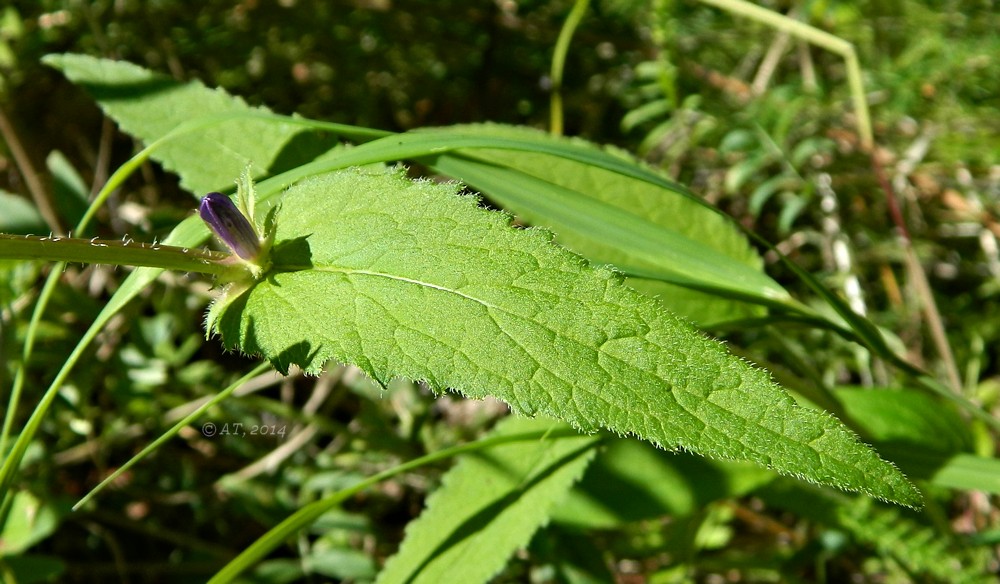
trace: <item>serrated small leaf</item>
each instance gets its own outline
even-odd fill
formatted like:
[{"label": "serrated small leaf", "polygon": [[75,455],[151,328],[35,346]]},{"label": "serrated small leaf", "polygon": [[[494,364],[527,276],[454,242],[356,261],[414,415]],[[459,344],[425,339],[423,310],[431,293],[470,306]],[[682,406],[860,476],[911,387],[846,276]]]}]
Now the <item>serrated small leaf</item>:
[{"label": "serrated small leaf", "polygon": [[790,157],[790,162],[795,168],[799,168],[806,164],[810,158],[819,154],[824,154],[835,150],[835,144],[829,138],[821,137],[815,137],[806,139],[796,145]]},{"label": "serrated small leaf", "polygon": [[756,134],[747,129],[737,128],[727,133],[722,139],[718,148],[720,154],[727,154],[751,150],[753,147],[758,145],[759,141]]},{"label": "serrated small leaf", "polygon": [[651,120],[658,119],[668,114],[674,108],[668,99],[657,99],[634,109],[630,111],[623,117],[620,125],[623,131],[628,132],[638,126]]},{"label": "serrated small leaf", "polygon": [[617,273],[588,266],[582,259],[553,244],[547,231],[513,229],[508,216],[481,209],[474,198],[456,196],[457,186],[408,181],[401,173],[379,174],[345,171],[305,181],[287,190],[277,217],[272,270],[266,277],[218,304],[213,325],[227,346],[263,355],[283,371],[292,363],[316,373],[328,359],[357,364],[382,384],[395,377],[425,380],[436,390],[451,388],[472,397],[497,396],[522,415],[547,414],[587,431],[605,427],[622,434],[634,434],[667,449],[683,448],[716,458],[751,461],[787,474],[912,505],[919,503],[919,494],[896,469],[881,460],[838,421],[825,413],[799,407],[761,371],[727,353],[724,347],[664,310],[660,303],[625,286]]},{"label": "serrated small leaf", "polygon": [[755,154],[735,164],[727,171],[724,182],[725,190],[727,193],[734,194],[739,192],[747,181],[762,169],[773,162],[773,158],[768,152]]},{"label": "serrated small leaf", "polygon": [[790,232],[792,226],[795,221],[807,207],[809,201],[809,197],[790,191],[782,191],[781,195],[783,203],[783,206],[779,214],[778,226],[779,230],[782,234],[786,234]]},{"label": "serrated small leaf", "polygon": [[761,183],[753,192],[749,198],[748,210],[754,217],[759,217],[764,206],[773,195],[781,189],[787,189],[796,184],[797,178],[789,173],[781,173],[770,178]]},{"label": "serrated small leaf", "polygon": [[936,526],[927,513],[923,517],[899,509],[886,507],[863,497],[848,497],[838,493],[822,492],[817,489],[779,479],[756,492],[768,507],[790,511],[804,518],[846,532],[859,544],[875,549],[881,558],[889,558],[903,566],[913,581],[964,583],[991,583],[997,580],[986,567],[993,555],[991,550],[984,546],[974,547],[956,537],[951,531]]},{"label": "serrated small leaf", "polygon": [[[516,442],[465,455],[443,478],[441,487],[428,498],[425,512],[406,527],[406,536],[397,555],[389,559],[377,580],[377,584],[459,582],[466,584],[486,582],[504,566],[515,551],[526,546],[537,529],[547,523],[550,509],[565,496],[572,485],[584,472],[595,451],[596,436],[579,435],[535,442]],[[566,427],[561,424],[541,419],[507,418],[493,431],[494,436]]]},{"label": "serrated small leaf", "polygon": [[[163,137],[186,122],[215,115],[268,114],[268,109],[248,106],[242,99],[227,94],[224,90],[208,88],[198,81],[181,83],[133,64],[75,54],[47,55],[42,61],[60,70],[69,79],[89,92],[109,117],[113,118],[124,131],[148,143]],[[269,169],[295,136],[303,131],[302,127],[280,122],[280,118],[268,119],[261,117],[236,117],[211,124],[194,133],[179,136],[152,154],[165,168],[178,174],[183,187],[196,194],[228,188],[250,161],[257,176]]]}]

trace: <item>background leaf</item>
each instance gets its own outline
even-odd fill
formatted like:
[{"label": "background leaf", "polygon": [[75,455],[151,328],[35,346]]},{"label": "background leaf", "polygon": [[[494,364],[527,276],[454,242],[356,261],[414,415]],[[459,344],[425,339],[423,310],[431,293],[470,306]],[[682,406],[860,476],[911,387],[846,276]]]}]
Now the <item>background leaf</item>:
[{"label": "background leaf", "polygon": [[[535,131],[496,125],[470,125],[406,135],[400,144],[413,142],[413,148],[399,148],[392,141],[372,146],[371,157],[357,158],[361,151],[330,152],[321,160],[288,174],[281,186],[299,177],[325,169],[438,153],[425,161],[438,170],[469,182],[530,222],[554,229],[562,243],[598,263],[611,263],[626,271],[645,274],[646,278],[631,278],[630,284],[651,295],[662,297],[671,309],[702,325],[763,314],[762,307],[695,291],[689,287],[718,289],[770,303],[788,298],[787,293],[761,271],[761,261],[742,234],[716,212],[682,194],[684,190],[675,184],[675,193],[663,187],[670,181],[651,182],[637,178],[651,173],[622,151],[610,155],[581,140],[558,139]],[[187,121],[212,114],[248,116],[217,121],[201,132],[176,137],[153,153],[153,157],[182,176],[182,183],[197,193],[225,189],[250,160],[258,176],[264,168],[278,173],[287,164],[313,159],[327,148],[282,147],[301,127],[283,116],[267,115],[266,110],[249,108],[239,99],[195,82],[180,84],[130,64],[76,55],[51,55],[45,60],[92,93],[105,111],[125,129],[152,143]],[[592,163],[609,158],[638,171],[632,177]],[[368,139],[383,132],[339,127],[356,139]],[[503,171],[485,177],[475,162],[484,160]],[[146,119],[145,108],[156,109],[158,118]],[[329,125],[303,120],[301,124],[325,128]],[[296,136],[295,144],[306,143],[305,134]],[[686,283],[686,287],[669,284],[663,280]],[[496,138],[497,148],[483,148]],[[224,152],[228,161],[215,161]],[[280,155],[283,165],[272,164]],[[422,145],[421,133],[429,139]]]},{"label": "background leaf", "polygon": [[59,519],[55,510],[28,491],[20,491],[13,496],[11,505],[7,512],[7,520],[0,532],[0,556],[18,555],[50,535],[55,531]]},{"label": "background leaf", "polygon": [[975,436],[968,422],[959,415],[953,402],[911,389],[879,389],[844,387],[836,390],[836,397],[841,403],[845,416],[854,422],[859,432],[912,478],[927,479],[931,484],[943,487],[1000,493],[1000,460],[975,454]]},{"label": "background leaf", "polygon": [[280,371],[295,363],[314,373],[329,359],[356,364],[382,383],[396,377],[425,380],[435,389],[453,388],[471,397],[497,396],[521,414],[544,413],[588,431],[602,427],[639,436],[667,449],[682,448],[722,459],[747,460],[788,474],[913,505],[920,496],[901,474],[860,443],[844,426],[827,414],[799,407],[761,371],[749,366],[648,298],[623,285],[614,272],[589,268],[581,259],[550,243],[544,231],[511,229],[508,217],[478,208],[475,198],[454,196],[457,187],[405,180],[401,173],[373,175],[349,170],[302,182],[287,191],[278,214],[272,271],[247,291],[224,300],[214,309],[215,327],[228,347],[265,355]]},{"label": "background leaf", "polygon": [[46,165],[53,179],[53,200],[61,218],[70,226],[77,225],[87,209],[88,205],[89,190],[81,177],[62,153],[58,151],[52,151],[46,159]]},{"label": "background leaf", "polygon": [[859,422],[867,438],[880,443],[891,443],[916,449],[931,450],[945,453],[970,452],[974,451],[974,438],[967,423],[950,404],[935,396],[913,390],[896,390],[884,388],[867,388],[841,387],[834,392],[843,407],[846,415]]},{"label": "background leaf", "polygon": [[682,517],[695,513],[706,505],[719,499],[739,497],[772,480],[776,475],[757,466],[744,463],[713,461],[683,453],[667,453],[641,441],[621,439],[610,441],[602,450],[570,495],[553,513],[553,520],[579,529],[613,529],[625,523],[665,516]]},{"label": "background leaf", "polygon": [[[581,436],[512,443],[465,455],[443,478],[441,487],[430,496],[420,517],[407,526],[406,535],[398,554],[389,559],[377,580],[379,584],[457,582],[472,584],[487,581],[501,569],[517,549],[525,547],[536,530],[548,521],[549,511],[567,492],[584,471],[594,454],[598,436]],[[492,434],[503,435],[565,426],[543,419],[507,418],[498,425]]]},{"label": "background leaf", "polygon": [[269,117],[267,108],[253,107],[220,89],[211,89],[196,81],[181,83],[133,64],[75,54],[47,55],[43,62],[57,69],[92,95],[107,115],[116,121],[122,130],[142,140],[148,144],[165,136],[183,124],[199,118],[211,119],[215,115],[215,121],[196,132],[180,136],[164,145],[153,155],[164,167],[180,176],[182,187],[199,196],[214,190],[228,191],[249,161],[255,177],[311,159],[332,146],[332,142],[316,142],[304,135],[293,142],[299,132],[312,132],[280,116]]},{"label": "background leaf", "polygon": [[0,204],[5,212],[0,217],[0,232],[16,234],[41,233],[46,233],[49,229],[39,212],[29,199],[0,190]]},{"label": "background leaf", "polygon": [[857,545],[876,547],[882,557],[901,564],[911,579],[919,581],[918,575],[937,582],[983,583],[996,581],[995,574],[988,574],[989,550],[984,547],[976,548],[970,547],[952,534],[934,529],[926,517],[919,517],[912,513],[884,506],[864,497],[849,497],[836,493],[819,491],[812,488],[801,488],[785,480],[779,479],[759,490],[757,494],[768,506],[792,512],[801,517],[810,519],[822,525],[847,532]]}]

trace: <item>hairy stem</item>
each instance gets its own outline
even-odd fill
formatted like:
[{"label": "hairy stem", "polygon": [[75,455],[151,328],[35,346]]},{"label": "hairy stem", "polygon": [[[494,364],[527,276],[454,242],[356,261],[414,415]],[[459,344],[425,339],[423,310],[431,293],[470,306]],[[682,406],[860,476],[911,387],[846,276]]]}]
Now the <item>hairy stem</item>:
[{"label": "hairy stem", "polygon": [[137,243],[129,239],[122,241],[112,241],[76,238],[25,236],[0,234],[0,259],[36,260],[140,266],[214,274],[222,274],[234,269],[223,261],[231,256],[217,252],[155,244]]}]

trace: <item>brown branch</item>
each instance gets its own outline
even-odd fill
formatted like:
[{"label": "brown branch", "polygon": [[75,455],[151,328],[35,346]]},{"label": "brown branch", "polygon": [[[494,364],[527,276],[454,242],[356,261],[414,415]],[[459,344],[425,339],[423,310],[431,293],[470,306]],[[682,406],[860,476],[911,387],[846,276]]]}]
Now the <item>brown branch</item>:
[{"label": "brown branch", "polygon": [[875,177],[885,194],[889,209],[890,216],[899,234],[900,243],[905,253],[906,267],[919,299],[933,341],[939,355],[944,363],[950,387],[956,394],[960,394],[962,386],[954,356],[947,339],[942,317],[938,309],[925,271],[914,251],[910,234],[908,230],[895,192],[887,178],[884,170],[877,159],[875,149],[871,150],[871,161]]},{"label": "brown branch", "polygon": [[47,191],[44,187],[26,151],[23,147],[12,124],[4,111],[0,107],[0,135],[6,143],[27,186],[32,199],[50,229],[54,233],[63,233],[59,217],[49,199]]}]

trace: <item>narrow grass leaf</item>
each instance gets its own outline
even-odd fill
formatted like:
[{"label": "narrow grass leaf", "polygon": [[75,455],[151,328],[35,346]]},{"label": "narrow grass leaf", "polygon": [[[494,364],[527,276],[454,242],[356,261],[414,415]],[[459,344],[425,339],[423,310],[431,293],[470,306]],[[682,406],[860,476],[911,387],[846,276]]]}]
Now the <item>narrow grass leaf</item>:
[{"label": "narrow grass leaf", "polygon": [[[572,190],[512,169],[474,160],[449,157],[441,160],[434,166],[439,170],[468,182],[519,215],[522,209],[532,209],[526,219],[530,223],[552,229],[557,235],[556,240],[598,264],[608,264],[631,276],[630,284],[660,298],[672,310],[703,325],[724,321],[763,316],[765,310],[761,306],[730,300],[737,298],[759,303],[773,303],[776,293],[754,283],[767,277],[744,265],[732,270],[734,259],[701,241],[695,240],[672,229],[654,224],[635,212],[583,194],[602,190],[593,184],[594,191]],[[701,209],[701,217],[717,217]],[[706,289],[709,293],[695,292]]]},{"label": "narrow grass leaf", "polygon": [[[646,280],[643,290],[661,297],[675,310],[701,323],[763,315],[763,308],[719,297],[719,293],[764,304],[787,299],[787,292],[762,272],[762,261],[733,222],[669,181],[650,182],[645,175],[654,173],[625,152],[601,149],[582,140],[561,138],[522,128],[486,124],[423,131],[432,134],[466,134],[497,138],[516,139],[565,151],[584,151],[599,159],[610,159],[645,171],[641,176],[629,176],[605,167],[547,152],[483,148],[462,150],[462,156],[438,156],[428,161],[434,168],[473,186],[526,222],[554,230],[558,242],[597,263],[610,263],[630,274],[651,274],[659,280]],[[709,290],[715,294],[692,293],[690,289]],[[678,295],[679,286],[684,286],[686,294]]]}]

